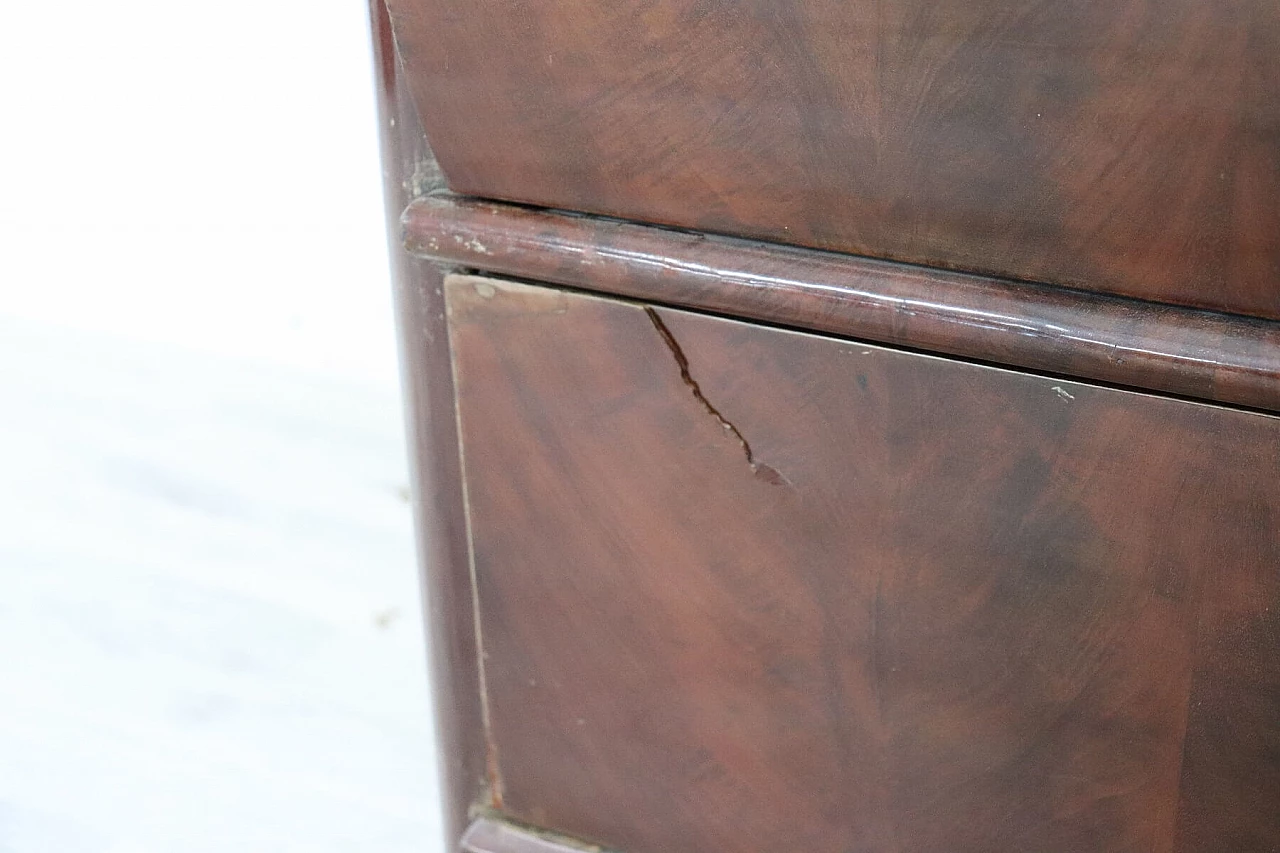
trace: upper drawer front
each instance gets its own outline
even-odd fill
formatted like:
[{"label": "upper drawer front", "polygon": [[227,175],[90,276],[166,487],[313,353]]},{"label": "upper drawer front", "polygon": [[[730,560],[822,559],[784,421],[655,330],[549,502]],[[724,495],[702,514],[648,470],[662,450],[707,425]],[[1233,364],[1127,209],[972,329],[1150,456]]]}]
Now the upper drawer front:
[{"label": "upper drawer front", "polygon": [[584,0],[390,0],[401,47],[433,147],[453,189],[466,193],[672,224],[1269,317],[1280,317],[1280,6],[1271,0],[1078,0],[1034,3],[993,0],[803,0],[788,3],[729,0],[650,0],[617,4]]}]

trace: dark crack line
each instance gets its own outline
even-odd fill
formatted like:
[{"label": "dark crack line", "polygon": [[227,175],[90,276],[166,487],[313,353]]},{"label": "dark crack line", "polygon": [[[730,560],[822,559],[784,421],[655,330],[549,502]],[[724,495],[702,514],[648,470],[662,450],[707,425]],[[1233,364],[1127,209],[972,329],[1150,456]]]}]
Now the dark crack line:
[{"label": "dark crack line", "polygon": [[692,376],[688,359],[679,343],[655,309],[649,306],[644,306],[644,311],[659,334],[676,362],[680,373],[681,379],[708,414],[712,416],[726,432],[730,433],[740,444],[748,465],[754,474],[774,484],[791,484],[782,474],[770,466],[757,462],[750,444],[742,432],[719,411],[706,397],[699,384]]}]

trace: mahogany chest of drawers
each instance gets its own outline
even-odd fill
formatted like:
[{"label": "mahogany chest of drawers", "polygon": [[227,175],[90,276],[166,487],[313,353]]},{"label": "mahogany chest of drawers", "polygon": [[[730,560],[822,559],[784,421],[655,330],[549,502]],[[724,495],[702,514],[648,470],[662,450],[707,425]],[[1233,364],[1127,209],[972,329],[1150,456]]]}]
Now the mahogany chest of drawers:
[{"label": "mahogany chest of drawers", "polygon": [[753,0],[559,0],[370,0],[381,82],[384,155],[451,848],[479,853],[605,849],[637,853],[980,853],[1078,851],[1280,851],[1280,287],[1280,7],[1270,0]]}]

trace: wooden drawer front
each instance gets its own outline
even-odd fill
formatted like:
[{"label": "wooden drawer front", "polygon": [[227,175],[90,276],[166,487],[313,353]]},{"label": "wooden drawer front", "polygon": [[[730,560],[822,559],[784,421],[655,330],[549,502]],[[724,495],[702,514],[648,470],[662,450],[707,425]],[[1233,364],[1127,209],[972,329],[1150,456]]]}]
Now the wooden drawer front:
[{"label": "wooden drawer front", "polygon": [[557,290],[456,275],[447,285],[497,808],[518,819],[635,853],[962,851],[1262,851],[1280,847],[1280,428],[1275,418]]},{"label": "wooden drawer front", "polygon": [[1033,3],[987,0],[798,0],[786,3],[733,0],[554,0],[390,0],[402,53],[432,144],[451,186],[458,192],[578,210],[1251,314],[1280,317],[1280,6],[1269,0],[1081,0]]}]

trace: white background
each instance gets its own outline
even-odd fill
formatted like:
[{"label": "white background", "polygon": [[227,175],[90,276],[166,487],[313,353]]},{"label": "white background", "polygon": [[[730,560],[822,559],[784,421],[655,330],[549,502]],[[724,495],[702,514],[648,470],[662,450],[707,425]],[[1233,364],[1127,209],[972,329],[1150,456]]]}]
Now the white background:
[{"label": "white background", "polygon": [[366,12],[361,0],[229,0],[198,2],[69,0],[58,3],[14,2],[0,5],[0,721],[0,852],[439,851],[437,798],[388,281]]}]

